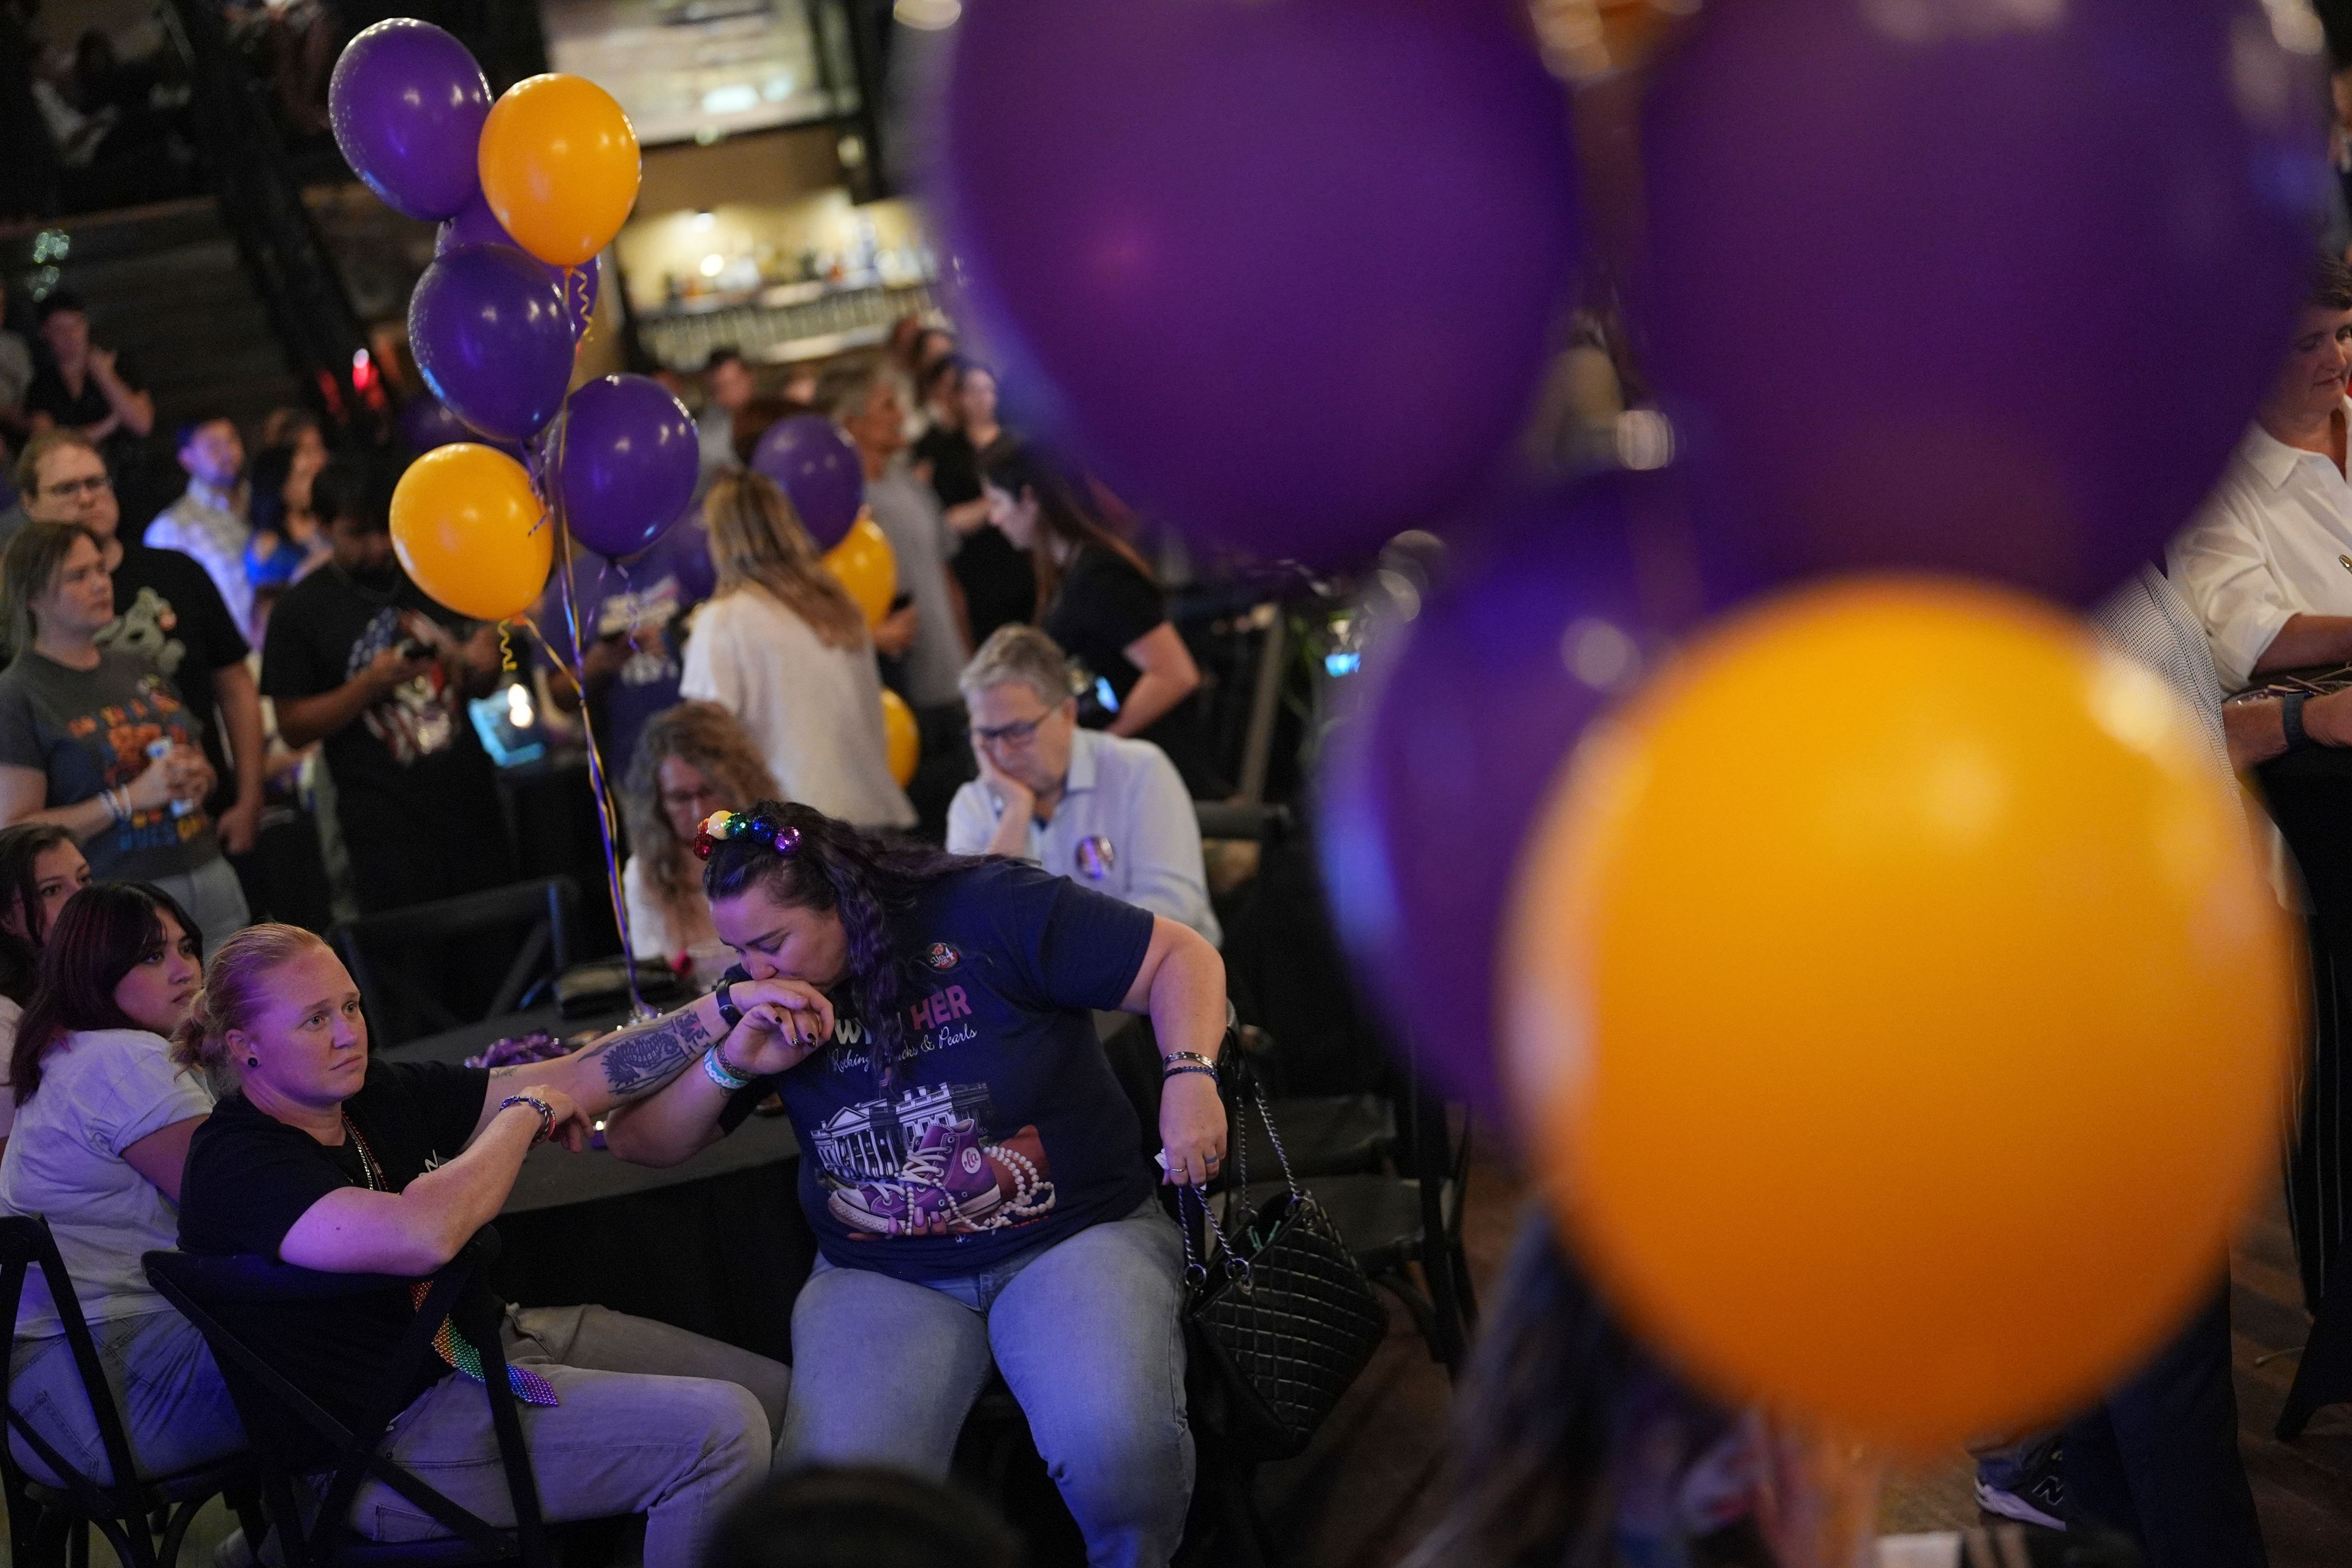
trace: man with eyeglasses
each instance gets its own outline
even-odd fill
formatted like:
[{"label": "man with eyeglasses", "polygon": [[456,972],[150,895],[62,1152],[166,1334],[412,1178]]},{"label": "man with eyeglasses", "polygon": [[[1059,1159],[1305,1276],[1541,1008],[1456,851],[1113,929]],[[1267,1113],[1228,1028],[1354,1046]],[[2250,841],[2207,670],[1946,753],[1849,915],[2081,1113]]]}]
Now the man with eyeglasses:
[{"label": "man with eyeglasses", "polygon": [[105,461],[89,439],[75,429],[51,429],[31,438],[18,459],[14,477],[31,521],[79,524],[99,537],[113,583],[117,618],[100,637],[100,647],[150,656],[192,711],[219,719],[205,726],[205,746],[223,787],[209,805],[225,853],[238,857],[254,848],[263,804],[264,736],[257,687],[246,661],[249,647],[205,569],[188,555],[126,542],[119,536],[120,509]]},{"label": "man with eyeglasses", "polygon": [[949,810],[947,846],[950,852],[1013,856],[1188,926],[1216,945],[1223,934],[1209,903],[1201,837],[1192,803],[1173,763],[1152,743],[1078,727],[1069,665],[1058,646],[1035,627],[1014,623],[993,632],[962,672],[960,683],[971,717],[970,733],[980,776],[959,790]]}]

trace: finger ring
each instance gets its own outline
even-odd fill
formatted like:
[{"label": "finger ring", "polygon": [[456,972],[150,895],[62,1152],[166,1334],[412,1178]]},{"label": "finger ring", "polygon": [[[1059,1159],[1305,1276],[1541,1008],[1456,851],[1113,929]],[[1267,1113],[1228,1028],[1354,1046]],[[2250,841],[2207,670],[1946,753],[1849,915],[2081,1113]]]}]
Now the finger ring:
[{"label": "finger ring", "polygon": [[1213,1165],[1220,1163],[1220,1156],[1213,1152],[1204,1157],[1204,1163]]}]

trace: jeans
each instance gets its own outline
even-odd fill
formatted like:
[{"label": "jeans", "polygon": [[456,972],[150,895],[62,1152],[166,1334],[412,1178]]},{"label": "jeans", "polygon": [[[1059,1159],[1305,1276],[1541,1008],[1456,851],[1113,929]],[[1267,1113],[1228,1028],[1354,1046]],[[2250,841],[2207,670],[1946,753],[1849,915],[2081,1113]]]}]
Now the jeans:
[{"label": "jeans", "polygon": [[179,902],[198,929],[207,955],[229,936],[251,924],[249,907],[236,872],[224,857],[218,856],[190,872],[152,879],[153,884]]},{"label": "jeans", "polygon": [[2268,1560],[2239,1446],[2226,1285],[2171,1342],[2160,1348],[2136,1375],[2065,1429],[2064,1478],[2069,1514],[2122,1531],[2140,1545],[2147,1568],[2263,1568]]},{"label": "jeans", "polygon": [[[178,1473],[243,1449],[247,1439],[214,1361],[196,1329],[175,1312],[167,1310],[91,1324],[94,1345],[123,1426],[135,1469],[149,1479]],[[110,1485],[114,1478],[99,1438],[95,1418],[64,1333],[14,1342],[9,1401],[61,1456],[92,1479]],[[47,1481],[58,1481],[18,1436],[11,1435],[16,1455],[32,1474]]]},{"label": "jeans", "polygon": [[[730,1506],[758,1485],[770,1469],[772,1425],[782,1413],[793,1373],[778,1363],[674,1327],[590,1306],[512,1310],[504,1339],[509,1360],[544,1374],[562,1401],[555,1406],[517,1405],[545,1518],[551,1522],[646,1512],[645,1568],[701,1568],[707,1539]],[[432,1487],[495,1525],[511,1525],[513,1513],[483,1387],[453,1373],[419,1396],[394,1422],[383,1452]],[[353,1527],[378,1542],[412,1542],[446,1534],[439,1525],[390,1489],[372,1479],[360,1487],[351,1512]]]},{"label": "jeans", "polygon": [[1028,1418],[1038,1448],[1085,1537],[1094,1568],[1166,1564],[1179,1542],[1191,1494],[1195,1456],[1184,1403],[1185,1352],[1180,1321],[1181,1257],[1179,1233],[1153,1199],[1122,1220],[1106,1222],[975,1274],[919,1283],[820,1260],[793,1310],[794,1395],[776,1458],[780,1470],[804,1463],[879,1463],[944,1477],[967,1414],[986,1382],[992,1359]]}]

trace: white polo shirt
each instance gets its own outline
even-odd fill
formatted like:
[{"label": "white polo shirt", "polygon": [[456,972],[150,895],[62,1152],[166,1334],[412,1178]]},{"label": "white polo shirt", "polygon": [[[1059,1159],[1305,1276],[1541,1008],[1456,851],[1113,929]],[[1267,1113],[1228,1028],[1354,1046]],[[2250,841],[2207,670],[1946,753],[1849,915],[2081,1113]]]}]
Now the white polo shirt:
[{"label": "white polo shirt", "polygon": [[2256,662],[2294,614],[2352,616],[2352,484],[2327,457],[2289,447],[2256,425],[2249,431],[2199,517],[2170,543],[2167,576],[2193,607],[2208,636],[2217,673],[2228,691],[2248,686]]},{"label": "white polo shirt", "polygon": [[[1083,729],[1076,732],[1063,795],[1049,823],[1029,822],[1025,857],[1047,870],[1189,926],[1215,945],[1223,933],[1209,903],[1199,826],[1192,802],[1174,765],[1154,743]],[[946,845],[950,853],[978,854],[993,837],[1003,809],[982,781],[963,784],[950,805]]]}]

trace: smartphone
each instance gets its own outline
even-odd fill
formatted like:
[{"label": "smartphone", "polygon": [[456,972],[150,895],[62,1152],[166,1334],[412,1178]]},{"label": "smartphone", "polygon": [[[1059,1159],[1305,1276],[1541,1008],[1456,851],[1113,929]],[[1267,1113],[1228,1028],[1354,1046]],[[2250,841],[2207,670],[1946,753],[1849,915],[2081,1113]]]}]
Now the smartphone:
[{"label": "smartphone", "polygon": [[[161,737],[150,742],[146,748],[146,753],[151,759],[159,760],[170,755],[175,742],[169,737]],[[171,815],[175,817],[184,816],[197,809],[198,803],[177,799],[170,803]]]}]

